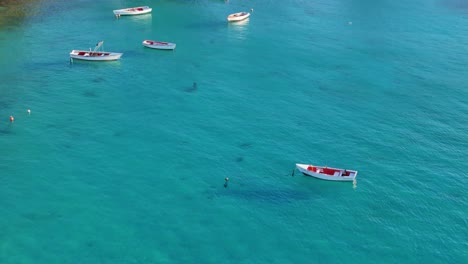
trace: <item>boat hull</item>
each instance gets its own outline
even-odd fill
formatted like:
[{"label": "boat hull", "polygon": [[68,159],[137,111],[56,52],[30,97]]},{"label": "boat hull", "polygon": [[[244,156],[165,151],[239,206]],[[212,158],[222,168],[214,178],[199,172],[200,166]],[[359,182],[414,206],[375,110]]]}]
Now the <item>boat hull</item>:
[{"label": "boat hull", "polygon": [[[250,13],[244,12],[239,12],[241,13],[237,13],[229,15],[227,18],[228,21],[231,22],[241,21],[247,19],[250,15]],[[244,13],[244,15],[239,15],[237,14],[241,14]]]},{"label": "boat hull", "polygon": [[72,52],[70,52],[70,58],[74,59],[90,61],[111,61],[120,59],[123,54],[124,53],[104,52],[95,52],[76,50],[72,50]]},{"label": "boat hull", "polygon": [[114,15],[129,16],[134,15],[138,15],[150,13],[152,10],[152,8],[146,7],[136,7],[132,8],[128,8],[116,10],[113,10]]},{"label": "boat hull", "polygon": [[176,44],[175,43],[161,42],[149,40],[144,40],[142,43],[143,46],[154,49],[169,50],[173,50],[176,48]]},{"label": "boat hull", "polygon": [[358,172],[350,170],[345,170],[350,174],[347,176],[342,176],[342,170],[340,169],[330,168],[328,169],[335,170],[337,171],[332,175],[321,173],[319,173],[315,171],[307,170],[310,165],[304,164],[296,164],[297,169],[302,173],[307,176],[309,176],[325,180],[334,181],[354,181],[356,177]]}]

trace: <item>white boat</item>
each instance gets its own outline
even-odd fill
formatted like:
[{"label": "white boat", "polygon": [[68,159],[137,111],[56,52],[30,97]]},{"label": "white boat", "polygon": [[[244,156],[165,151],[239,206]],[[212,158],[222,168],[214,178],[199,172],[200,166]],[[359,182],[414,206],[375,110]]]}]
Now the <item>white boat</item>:
[{"label": "white boat", "polygon": [[245,19],[249,17],[250,15],[250,13],[248,12],[237,12],[239,13],[230,14],[227,18],[227,20],[231,22],[240,21]]},{"label": "white boat", "polygon": [[334,168],[304,164],[296,164],[297,169],[305,175],[314,177],[325,180],[336,181],[354,181],[359,171],[343,169]]},{"label": "white boat", "polygon": [[142,7],[125,8],[123,9],[113,10],[114,15],[118,16],[125,15],[137,15],[149,13],[153,10],[148,6],[140,6]]},{"label": "white boat", "polygon": [[122,53],[111,52],[99,51],[99,50],[103,45],[104,41],[101,41],[96,44],[95,48],[91,52],[91,49],[87,51],[85,50],[72,50],[70,53],[70,57],[71,59],[75,59],[91,61],[107,61],[118,60],[124,54]]},{"label": "white boat", "polygon": [[176,44],[174,43],[165,42],[150,40],[145,40],[142,42],[143,46],[150,48],[168,50],[172,50],[176,48]]}]

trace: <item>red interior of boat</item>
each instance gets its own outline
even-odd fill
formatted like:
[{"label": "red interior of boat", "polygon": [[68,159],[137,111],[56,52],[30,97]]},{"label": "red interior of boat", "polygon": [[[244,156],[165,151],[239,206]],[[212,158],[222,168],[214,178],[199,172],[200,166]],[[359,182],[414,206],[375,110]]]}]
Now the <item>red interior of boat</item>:
[{"label": "red interior of boat", "polygon": [[[340,169],[336,169],[328,168],[324,167],[326,168],[321,168],[320,174],[333,175],[337,172],[341,171]],[[308,166],[307,169],[308,171],[317,172],[317,170],[318,168],[314,166]],[[341,175],[344,176],[349,176],[351,172],[345,170],[345,172]]]},{"label": "red interior of boat", "polygon": [[147,43],[151,45],[157,44],[162,45],[168,45],[168,43],[166,42],[152,41],[144,41]]},{"label": "red interior of boat", "polygon": [[77,55],[82,56],[86,56],[88,53],[88,56],[106,56],[110,55],[110,53],[96,52],[85,52],[81,51],[80,53],[79,51]]},{"label": "red interior of boat", "polygon": [[330,175],[334,175],[335,173],[336,172],[340,170],[338,170],[327,168],[323,168],[321,173],[324,174]]}]

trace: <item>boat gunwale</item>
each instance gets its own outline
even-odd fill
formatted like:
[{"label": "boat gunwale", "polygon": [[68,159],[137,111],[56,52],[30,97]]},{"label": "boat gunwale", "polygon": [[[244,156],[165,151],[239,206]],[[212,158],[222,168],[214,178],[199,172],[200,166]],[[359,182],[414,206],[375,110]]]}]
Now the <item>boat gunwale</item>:
[{"label": "boat gunwale", "polygon": [[[320,179],[327,180],[340,179],[344,179],[342,180],[334,180],[337,181],[349,181],[353,180],[357,177],[358,173],[358,171],[357,170],[353,170],[343,169],[325,166],[320,166],[309,164],[302,164],[296,163],[296,168],[297,168],[305,175]],[[308,168],[310,166],[323,169],[324,168],[331,169],[337,171],[342,171],[340,172],[346,171],[352,173],[354,173],[354,175],[350,175],[344,176],[341,175],[337,176],[323,173],[314,171],[309,171]],[[318,175],[325,177],[325,178],[320,178]]]}]

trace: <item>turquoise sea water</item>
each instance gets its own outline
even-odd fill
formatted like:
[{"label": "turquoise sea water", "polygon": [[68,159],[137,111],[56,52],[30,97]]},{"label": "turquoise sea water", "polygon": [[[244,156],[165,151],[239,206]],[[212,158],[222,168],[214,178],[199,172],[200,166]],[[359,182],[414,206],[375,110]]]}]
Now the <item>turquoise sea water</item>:
[{"label": "turquoise sea water", "polygon": [[[8,25],[0,29],[0,258],[0,264],[23,263],[468,263],[468,157],[468,5],[458,0],[372,1],[319,0],[183,1],[57,1],[43,0],[26,6],[32,16],[22,19],[12,16]],[[327,182],[291,173],[295,163],[307,163],[359,170],[357,184]],[[125,53],[120,61],[103,63],[68,62],[71,49],[87,49],[103,39],[105,50]],[[153,6],[153,14],[115,19],[111,10],[140,5]],[[174,52],[150,50],[140,44],[145,38],[177,43]],[[255,8],[248,22],[228,25],[226,15]],[[228,188],[223,187],[225,176],[230,178]],[[8,122],[9,115],[16,117],[13,123]]]}]

